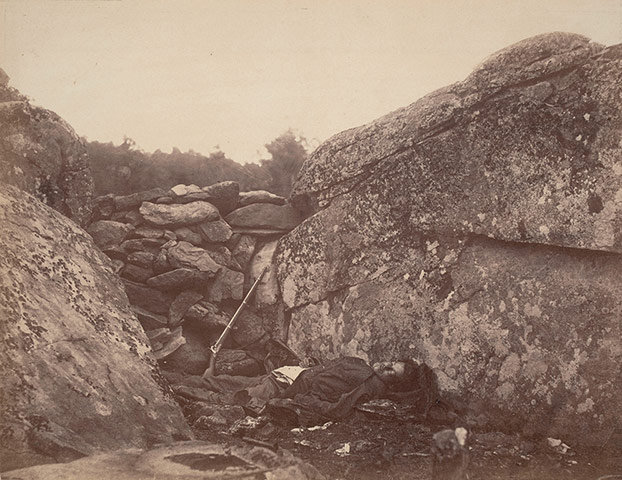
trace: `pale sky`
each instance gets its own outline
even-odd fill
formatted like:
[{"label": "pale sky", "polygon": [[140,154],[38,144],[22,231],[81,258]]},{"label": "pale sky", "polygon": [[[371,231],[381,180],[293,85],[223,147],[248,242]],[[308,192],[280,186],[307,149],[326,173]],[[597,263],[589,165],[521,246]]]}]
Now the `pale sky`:
[{"label": "pale sky", "polygon": [[529,36],[556,30],[582,34],[608,46],[622,42],[622,0],[137,0],[0,0],[0,65],[11,78],[11,85],[30,97],[34,103],[57,112],[74,127],[78,134],[94,141],[121,143],[124,135],[134,139],[143,150],[171,152],[172,147],[208,154],[218,145],[231,159],[243,163],[268,157],[262,146],[290,128],[312,140],[321,141],[345,129],[357,126],[414,101],[433,90],[465,78],[478,63],[493,52]]}]

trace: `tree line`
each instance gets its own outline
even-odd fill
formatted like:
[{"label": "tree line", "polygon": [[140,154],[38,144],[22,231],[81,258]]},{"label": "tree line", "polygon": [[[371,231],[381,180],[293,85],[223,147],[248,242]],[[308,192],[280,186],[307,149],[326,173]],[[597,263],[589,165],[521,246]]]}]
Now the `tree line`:
[{"label": "tree line", "polygon": [[96,195],[114,194],[125,195],[158,187],[167,189],[179,184],[193,184],[204,186],[230,179],[239,183],[241,191],[258,190],[266,190],[282,196],[288,197],[299,170],[308,155],[308,145],[304,137],[298,136],[291,130],[289,130],[265,146],[271,158],[261,160],[259,165],[250,163],[240,164],[230,159],[221,151],[212,152],[208,156],[191,151],[183,152],[176,148],[170,153],[165,153],[159,150],[149,153],[140,150],[132,139],[126,138],[120,146],[112,143],[85,142],[93,175]]}]

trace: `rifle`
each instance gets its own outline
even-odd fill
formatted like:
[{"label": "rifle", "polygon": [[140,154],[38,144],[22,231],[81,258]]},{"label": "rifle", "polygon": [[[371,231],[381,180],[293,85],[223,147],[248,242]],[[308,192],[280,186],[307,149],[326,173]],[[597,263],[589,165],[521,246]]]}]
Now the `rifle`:
[{"label": "rifle", "polygon": [[212,353],[209,365],[203,374],[203,378],[210,376],[214,376],[215,370],[216,358],[229,332],[254,292],[257,288],[268,268],[267,265],[253,284],[235,313],[225,328],[216,342],[210,348]]}]

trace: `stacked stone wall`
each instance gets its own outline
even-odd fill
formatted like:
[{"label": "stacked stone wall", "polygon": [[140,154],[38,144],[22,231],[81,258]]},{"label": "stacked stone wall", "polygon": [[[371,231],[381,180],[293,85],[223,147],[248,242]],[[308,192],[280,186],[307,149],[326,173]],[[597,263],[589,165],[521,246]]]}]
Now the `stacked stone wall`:
[{"label": "stacked stone wall", "polygon": [[286,322],[271,264],[278,239],[299,224],[300,219],[286,199],[264,191],[240,192],[237,182],[222,182],[206,187],[179,185],[169,190],[156,189],[125,196],[106,195],[96,199],[93,220],[88,229],[98,247],[111,259],[113,268],[122,278],[130,302],[149,338],[155,355],[163,368],[190,374],[202,374],[209,364],[210,348],[220,335],[254,281],[267,266],[267,270],[254,296],[242,313],[218,358],[217,373],[254,374],[262,369],[262,360],[269,349],[271,340],[285,340]]}]

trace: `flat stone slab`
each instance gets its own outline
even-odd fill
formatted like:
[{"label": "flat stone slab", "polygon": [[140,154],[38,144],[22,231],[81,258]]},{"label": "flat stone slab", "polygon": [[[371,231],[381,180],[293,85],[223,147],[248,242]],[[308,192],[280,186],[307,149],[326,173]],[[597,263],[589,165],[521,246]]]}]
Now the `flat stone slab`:
[{"label": "flat stone slab", "polygon": [[3,473],[2,478],[8,480],[104,480],[108,479],[123,480],[165,480],[218,479],[261,478],[278,480],[297,479],[319,480],[324,478],[315,468],[303,462],[284,449],[276,452],[260,447],[231,447],[226,450],[219,445],[198,441],[175,443],[150,450],[128,449],[86,457],[69,463],[42,465]]},{"label": "flat stone slab", "polygon": [[268,203],[256,203],[240,208],[226,216],[225,221],[233,227],[234,231],[239,228],[254,229],[265,229],[286,231],[290,231],[300,223],[302,219],[291,205],[276,205]]},{"label": "flat stone slab", "polygon": [[166,205],[143,202],[139,210],[144,219],[151,224],[161,227],[174,227],[214,220],[218,219],[220,215],[218,210],[215,206],[208,202],[200,201],[190,203],[181,205],[179,204]]},{"label": "flat stone slab", "polygon": [[287,201],[285,197],[279,196],[267,191],[263,190],[255,190],[257,191],[243,192],[239,193],[239,207],[243,207],[251,204],[258,203],[270,203],[278,205],[284,205]]},{"label": "flat stone slab", "polygon": [[139,192],[125,196],[115,196],[113,199],[115,210],[125,210],[137,207],[143,203],[143,202],[156,200],[161,197],[165,196],[167,192],[160,188],[156,188],[146,191]]}]

